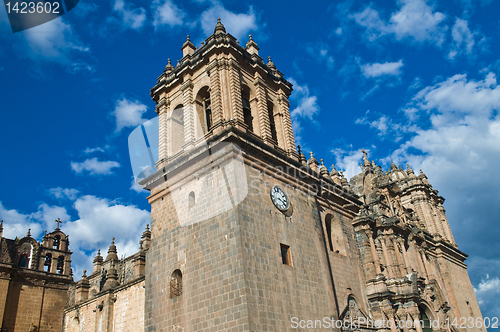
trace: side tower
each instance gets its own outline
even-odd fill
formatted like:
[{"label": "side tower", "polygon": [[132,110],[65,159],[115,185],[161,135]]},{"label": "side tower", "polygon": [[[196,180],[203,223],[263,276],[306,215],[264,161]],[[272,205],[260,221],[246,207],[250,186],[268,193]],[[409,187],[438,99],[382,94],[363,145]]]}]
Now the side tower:
[{"label": "side tower", "polygon": [[61,231],[58,226],[53,232],[44,235],[42,244],[31,237],[30,230],[24,238],[12,240],[1,237],[3,223],[0,227],[0,318],[2,322],[2,327],[8,331],[53,331],[61,329],[63,312],[66,302],[68,288],[73,282],[71,266],[71,255],[68,236]]},{"label": "side tower", "polygon": [[[423,172],[417,176],[409,165],[406,171],[392,163],[390,169],[384,173],[380,167],[368,161],[366,154],[363,150],[363,172],[351,179],[351,184],[356,193],[365,199],[365,204],[353,223],[363,266],[367,297],[374,319],[398,322],[407,322],[423,321],[425,326],[416,327],[415,331],[486,331],[482,323],[482,316],[464,262],[467,256],[459,250],[455,242],[442,204],[444,200],[432,186]],[[463,324],[464,320],[472,324]]]}]

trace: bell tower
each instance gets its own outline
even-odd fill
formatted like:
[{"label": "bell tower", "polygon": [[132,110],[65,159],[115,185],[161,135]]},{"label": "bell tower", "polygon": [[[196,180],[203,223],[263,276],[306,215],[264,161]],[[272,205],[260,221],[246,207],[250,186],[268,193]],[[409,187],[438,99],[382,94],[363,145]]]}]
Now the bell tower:
[{"label": "bell tower", "polygon": [[288,98],[292,90],[292,86],[276,68],[270,57],[266,65],[258,53],[259,49],[251,34],[245,48],[240,46],[238,41],[228,33],[219,18],[213,33],[197,49],[188,37],[182,48],[183,56],[175,68],[169,61],[164,71],[159,77],[156,84],[151,90],[151,97],[157,104],[156,111],[159,116],[160,127],[159,140],[159,160],[156,167],[161,167],[172,160],[218,134],[229,126],[234,128],[264,142],[269,146],[292,158],[297,158],[289,110]]},{"label": "bell tower", "polygon": [[[351,207],[339,213],[339,220],[351,220],[358,202],[351,192],[332,181],[323,163],[320,173],[317,160],[307,162],[303,153],[296,153],[288,100],[293,88],[270,58],[265,63],[259,53],[259,48],[251,35],[243,48],[218,19],[213,33],[197,48],[188,37],[182,48],[182,57],[174,68],[170,60],[151,91],[151,97],[157,103],[159,156],[154,173],[141,180],[139,184],[152,192],[148,198],[151,208],[151,240],[146,261],[145,294],[145,332],[168,330],[180,331],[221,330],[280,331],[289,329],[292,317],[340,317],[333,281],[331,263],[325,253],[321,222],[322,214],[344,205]],[[319,190],[334,201],[319,205],[315,194],[324,183],[331,187]],[[349,293],[361,297],[360,289],[351,286]],[[347,247],[352,235],[343,241]]]}]

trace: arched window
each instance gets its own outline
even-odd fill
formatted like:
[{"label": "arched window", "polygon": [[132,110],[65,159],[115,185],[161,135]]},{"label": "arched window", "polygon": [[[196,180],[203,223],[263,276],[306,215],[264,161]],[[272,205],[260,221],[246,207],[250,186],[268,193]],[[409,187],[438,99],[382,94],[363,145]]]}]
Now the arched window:
[{"label": "arched window", "polygon": [[172,146],[172,154],[175,154],[181,150],[184,143],[184,109],[182,104],[178,104],[175,108],[172,115],[172,130],[171,134]]},{"label": "arched window", "polygon": [[53,249],[55,249],[59,250],[60,248],[60,241],[61,239],[59,235],[56,235],[53,241]]},{"label": "arched window", "polygon": [[190,208],[195,206],[195,194],[192,190],[192,193],[191,191],[188,198],[189,202],[189,206]]},{"label": "arched window", "polygon": [[201,126],[201,129],[204,134],[208,133],[212,128],[213,124],[212,115],[211,103],[209,86],[205,86],[198,91],[196,98],[196,109],[199,121],[199,125]]},{"label": "arched window", "polygon": [[271,132],[272,139],[276,142],[278,141],[277,136],[276,127],[274,119],[274,106],[272,102],[268,101],[267,105],[268,111],[269,120]]},{"label": "arched window", "polygon": [[25,243],[21,246],[20,251],[20,253],[18,266],[24,268],[30,268],[31,266],[32,247],[30,243]]},{"label": "arched window", "polygon": [[250,105],[250,90],[247,86],[243,86],[242,91],[242,96],[241,94],[243,112],[244,122],[247,126],[250,131],[253,131],[253,118]]},{"label": "arched window", "polygon": [[182,275],[181,270],[177,269],[172,273],[170,283],[170,292],[171,298],[174,298],[178,296],[182,295]]},{"label": "arched window", "polygon": [[46,253],[44,264],[44,271],[46,272],[50,272],[51,268],[52,260],[52,256],[49,252],[47,255]]},{"label": "arched window", "polygon": [[328,214],[325,220],[327,235],[328,242],[329,248],[332,252],[334,249],[333,250],[332,235],[332,215]]},{"label": "arched window", "polygon": [[57,273],[62,274],[63,274],[64,270],[64,255],[63,257],[62,255],[58,257],[57,266]]},{"label": "arched window", "polygon": [[423,308],[420,306],[419,305],[420,318],[420,322],[422,329],[423,332],[433,332],[433,330],[431,326],[430,319]]},{"label": "arched window", "polygon": [[346,241],[344,238],[341,220],[339,216],[335,216],[331,214],[327,214],[325,218],[326,234],[328,241],[329,250],[330,250],[338,254],[347,255],[347,248]]}]

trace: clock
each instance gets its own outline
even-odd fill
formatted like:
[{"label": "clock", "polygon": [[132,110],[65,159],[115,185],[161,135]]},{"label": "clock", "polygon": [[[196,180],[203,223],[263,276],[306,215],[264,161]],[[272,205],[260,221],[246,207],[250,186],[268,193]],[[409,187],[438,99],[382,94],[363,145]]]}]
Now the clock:
[{"label": "clock", "polygon": [[288,197],[280,186],[274,186],[271,190],[270,194],[272,202],[279,210],[283,212],[287,211],[290,207],[290,201]]}]

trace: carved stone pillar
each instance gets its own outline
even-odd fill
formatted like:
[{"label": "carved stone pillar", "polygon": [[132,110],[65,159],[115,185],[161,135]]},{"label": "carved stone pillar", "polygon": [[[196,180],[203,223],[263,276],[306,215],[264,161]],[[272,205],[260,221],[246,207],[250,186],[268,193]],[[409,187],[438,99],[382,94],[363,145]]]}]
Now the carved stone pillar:
[{"label": "carved stone pillar", "polygon": [[236,125],[239,126],[244,123],[244,117],[241,97],[242,89],[240,77],[239,72],[239,68],[235,60],[231,59],[229,62],[229,70],[230,94],[230,98],[232,114],[232,117]]},{"label": "carved stone pillar", "polygon": [[445,214],[445,210],[441,203],[439,203],[437,208],[438,210],[438,214],[443,225],[444,230],[446,237],[450,243],[456,246],[456,244],[448,221]]},{"label": "carved stone pillar", "polygon": [[207,73],[210,78],[210,95],[211,105],[213,124],[213,130],[214,134],[215,134],[223,130],[223,117],[221,89],[220,78],[220,73],[217,59],[215,60],[207,67]]},{"label": "carved stone pillar", "polygon": [[183,147],[186,151],[194,147],[195,137],[195,127],[194,122],[195,118],[195,110],[193,96],[193,85],[192,81],[188,78],[181,88],[183,94],[184,116],[184,143]]},{"label": "carved stone pillar", "polygon": [[375,265],[375,269],[377,273],[377,275],[382,273],[381,272],[380,265],[376,248],[374,243],[373,236],[373,232],[371,231],[367,231],[367,235],[369,239],[371,252],[372,254],[373,264]]},{"label": "carved stone pillar", "polygon": [[386,244],[386,241],[387,239],[384,235],[380,240],[382,246],[383,254],[388,275],[390,279],[394,278],[394,276],[392,262],[389,256]]},{"label": "carved stone pillar", "polygon": [[401,248],[400,238],[395,238],[393,242],[394,246],[394,248],[397,260],[400,267],[400,271],[402,276],[403,276],[409,273],[408,265],[405,258]]},{"label": "carved stone pillar", "polygon": [[286,151],[289,156],[298,160],[298,156],[296,150],[295,143],[292,126],[291,117],[289,110],[289,102],[287,97],[285,93],[280,90],[279,93],[279,108],[280,112],[284,114],[283,121],[283,129],[284,141],[285,145],[281,147]]},{"label": "carved stone pillar", "polygon": [[52,262],[50,268],[50,273],[57,273],[57,266],[58,258],[56,257],[52,257]]},{"label": "carved stone pillar", "polygon": [[363,235],[366,236],[366,240],[362,240],[364,241],[359,244],[360,245],[360,249],[362,253],[363,265],[365,273],[366,280],[368,280],[375,279],[377,274],[376,271],[375,263],[374,263],[369,239],[371,236],[371,231],[366,231],[368,232],[362,232]]},{"label": "carved stone pillar", "polygon": [[269,116],[267,108],[267,101],[265,84],[261,77],[259,76],[254,80],[254,84],[256,92],[258,112],[258,119],[260,130],[260,135],[264,141],[269,144],[272,142],[271,128],[270,125]]},{"label": "carved stone pillar", "polygon": [[167,118],[168,108],[170,104],[169,100],[165,99],[161,99],[156,107],[156,111],[159,117],[159,158],[157,168],[159,167],[159,162],[162,160],[167,160],[169,156],[168,155],[168,145],[169,143],[167,129]]}]

